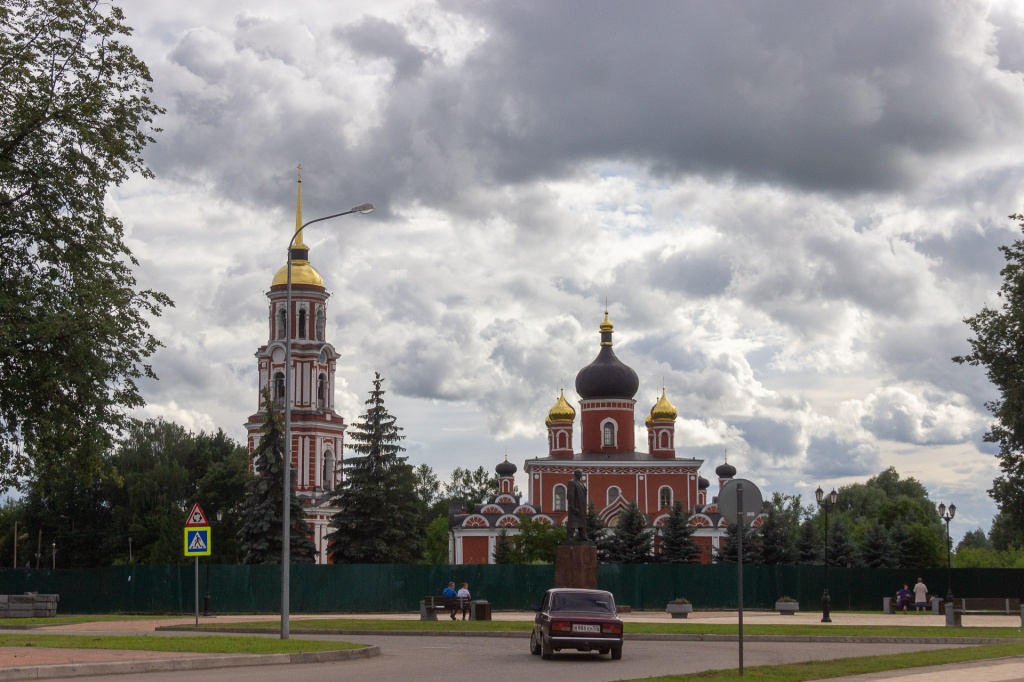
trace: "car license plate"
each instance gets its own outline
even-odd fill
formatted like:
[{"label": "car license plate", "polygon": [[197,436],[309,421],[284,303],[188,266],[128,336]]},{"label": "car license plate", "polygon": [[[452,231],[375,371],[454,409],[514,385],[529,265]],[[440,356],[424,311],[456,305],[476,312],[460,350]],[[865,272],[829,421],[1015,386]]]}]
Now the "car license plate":
[{"label": "car license plate", "polygon": [[584,624],[574,623],[572,626],[572,631],[580,633],[600,633],[601,629],[600,625],[594,624]]}]

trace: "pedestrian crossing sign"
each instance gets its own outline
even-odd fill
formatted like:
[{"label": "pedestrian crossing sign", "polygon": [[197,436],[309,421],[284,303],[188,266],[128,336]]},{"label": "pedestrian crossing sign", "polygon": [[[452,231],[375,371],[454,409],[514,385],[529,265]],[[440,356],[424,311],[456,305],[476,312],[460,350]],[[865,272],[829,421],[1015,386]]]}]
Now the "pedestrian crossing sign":
[{"label": "pedestrian crossing sign", "polygon": [[209,556],[211,553],[211,543],[210,526],[203,527],[186,527],[184,530],[184,554],[186,557],[195,556]]}]

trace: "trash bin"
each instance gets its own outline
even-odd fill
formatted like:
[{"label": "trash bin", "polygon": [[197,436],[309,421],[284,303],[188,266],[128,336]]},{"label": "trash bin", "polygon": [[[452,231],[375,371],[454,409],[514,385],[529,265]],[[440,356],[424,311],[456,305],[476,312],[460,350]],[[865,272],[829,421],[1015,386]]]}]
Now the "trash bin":
[{"label": "trash bin", "polygon": [[892,601],[892,597],[883,597],[883,614],[889,615],[893,614]]},{"label": "trash bin", "polygon": [[955,602],[946,602],[945,615],[946,620],[945,625],[948,627],[962,627],[962,610],[955,607]]},{"label": "trash bin", "polygon": [[939,615],[942,613],[941,608],[942,599],[938,597],[931,598],[932,608],[933,615]]},{"label": "trash bin", "polygon": [[485,600],[474,600],[470,602],[470,619],[472,620],[491,621],[491,608],[489,602]]}]

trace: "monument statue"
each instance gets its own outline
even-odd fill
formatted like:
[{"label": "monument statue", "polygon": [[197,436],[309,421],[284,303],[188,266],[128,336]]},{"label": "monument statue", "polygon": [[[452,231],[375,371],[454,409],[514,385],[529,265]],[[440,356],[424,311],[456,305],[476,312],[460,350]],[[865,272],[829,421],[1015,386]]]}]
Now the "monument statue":
[{"label": "monument statue", "polygon": [[574,478],[569,481],[567,488],[567,508],[568,512],[567,525],[567,542],[587,541],[586,526],[587,504],[587,489],[582,480],[582,471],[579,467],[574,472]]}]

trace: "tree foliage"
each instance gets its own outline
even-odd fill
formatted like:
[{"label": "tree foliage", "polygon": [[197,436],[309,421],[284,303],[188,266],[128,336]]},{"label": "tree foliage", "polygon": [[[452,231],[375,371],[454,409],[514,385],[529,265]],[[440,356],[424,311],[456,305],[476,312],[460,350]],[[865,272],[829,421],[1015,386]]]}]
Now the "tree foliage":
[{"label": "tree foliage", "polygon": [[497,475],[486,470],[482,465],[475,470],[465,469],[458,467],[452,471],[451,480],[445,484],[443,497],[450,501],[460,501],[464,503],[467,510],[472,509],[475,504],[479,504],[497,492]]},{"label": "tree foliage", "polygon": [[626,509],[619,513],[616,524],[611,530],[611,536],[607,551],[607,561],[613,563],[645,563],[651,561],[652,557],[653,537],[647,526],[647,520],[634,501]]},{"label": "tree foliage", "polygon": [[[1017,239],[1011,245],[998,247],[1007,261],[1001,271],[1002,283],[998,294],[1003,303],[994,309],[986,305],[976,315],[963,319],[974,335],[968,341],[972,350],[968,354],[952,358],[955,363],[984,367],[988,378],[998,391],[999,398],[985,404],[995,419],[983,439],[998,446],[1001,475],[995,479],[989,492],[1000,512],[1008,518],[1015,529],[1024,528],[1024,373],[1020,372],[1024,364],[1024,240]],[[1019,222],[1024,230],[1024,214],[1013,214],[1008,218]]]},{"label": "tree foliage", "polygon": [[329,503],[338,509],[331,521],[332,530],[328,535],[330,559],[336,563],[410,563],[420,559],[422,552],[422,537],[418,524],[421,515],[416,490],[416,473],[400,454],[404,449],[399,444],[404,438],[394,416],[389,413],[384,403],[383,377],[376,372],[370,396],[366,401],[367,411],[349,430],[349,453],[344,462],[345,477]]},{"label": "tree foliage", "polygon": [[[265,421],[262,426],[260,442],[254,453],[255,478],[251,481],[243,512],[243,523],[238,532],[244,564],[280,564],[282,559],[283,535],[284,465],[285,460],[284,425],[269,392],[264,390]],[[289,491],[289,547],[290,563],[315,563],[316,549],[312,539],[312,530],[305,520],[302,506],[292,486]],[[291,480],[295,481],[294,470]]]},{"label": "tree foliage", "polygon": [[94,0],[4,0],[0,5],[0,241],[6,254],[0,266],[0,483],[11,485],[25,478],[77,477],[84,486],[96,478],[116,437],[130,424],[126,412],[143,404],[136,380],[155,376],[146,361],[160,344],[148,331],[149,320],[172,302],[164,294],[137,290],[133,270],[137,263],[123,241],[123,226],[104,206],[108,190],[134,173],[150,176],[140,154],[151,138],[153,118],[162,111],[150,99],[150,74],[123,39],[131,33],[120,9]]},{"label": "tree foliage", "polygon": [[661,530],[661,542],[659,547],[658,560],[665,563],[688,563],[696,561],[699,557],[700,552],[692,537],[697,528],[689,525],[691,515],[683,507],[681,502],[677,499],[670,513]]}]

